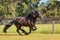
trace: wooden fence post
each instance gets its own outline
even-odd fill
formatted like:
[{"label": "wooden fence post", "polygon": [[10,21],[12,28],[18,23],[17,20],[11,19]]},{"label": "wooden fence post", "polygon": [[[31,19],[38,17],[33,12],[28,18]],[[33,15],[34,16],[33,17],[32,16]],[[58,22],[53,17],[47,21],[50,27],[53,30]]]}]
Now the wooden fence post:
[{"label": "wooden fence post", "polygon": [[55,21],[52,21],[52,33],[55,33],[54,28]]}]

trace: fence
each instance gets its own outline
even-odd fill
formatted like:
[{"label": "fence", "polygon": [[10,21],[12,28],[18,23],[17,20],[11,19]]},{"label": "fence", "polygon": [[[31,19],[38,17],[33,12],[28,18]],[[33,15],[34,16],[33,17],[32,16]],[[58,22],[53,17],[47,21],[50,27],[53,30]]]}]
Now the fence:
[{"label": "fence", "polygon": [[[38,19],[37,18],[37,22],[35,23],[39,24],[41,23],[44,24],[52,24],[52,31],[54,34],[54,25],[55,23],[59,23],[60,25],[60,19],[58,18],[45,18],[44,21],[42,21]],[[0,18],[0,25],[5,24],[15,18]]]}]

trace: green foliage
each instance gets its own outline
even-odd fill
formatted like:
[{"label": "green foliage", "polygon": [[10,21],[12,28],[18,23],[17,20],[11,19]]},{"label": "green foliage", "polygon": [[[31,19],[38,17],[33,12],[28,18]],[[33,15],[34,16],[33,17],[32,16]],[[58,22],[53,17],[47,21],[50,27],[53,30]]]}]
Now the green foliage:
[{"label": "green foliage", "polygon": [[[35,0],[35,4],[31,1],[33,0],[22,0],[22,2],[18,2],[17,4],[16,11],[18,14],[18,16],[26,15],[25,14],[28,10],[32,10],[38,7],[38,4]],[[26,4],[28,8],[26,10],[26,6],[25,6]]]},{"label": "green foliage", "polygon": [[18,16],[22,16],[24,8],[24,5],[19,3],[18,2],[16,9],[17,14],[18,12]]},{"label": "green foliage", "polygon": [[42,2],[39,7],[38,5],[40,0],[0,0],[0,15],[1,13],[0,18],[1,16],[10,18],[14,17],[12,18],[20,16],[24,16],[28,10],[33,10],[37,9],[40,10],[40,11],[43,15],[45,17],[51,17],[49,18],[56,17],[60,17],[60,1],[54,0],[48,0],[47,3]]},{"label": "green foliage", "polygon": [[60,11],[60,7],[59,4],[60,6],[60,1],[56,1],[56,0],[55,1],[51,0],[48,1],[50,2],[46,3],[47,5],[44,5],[45,3],[41,4],[41,8],[42,12],[43,13],[45,17],[53,18],[54,17],[60,17],[60,16],[59,12],[60,13],[59,9]]}]

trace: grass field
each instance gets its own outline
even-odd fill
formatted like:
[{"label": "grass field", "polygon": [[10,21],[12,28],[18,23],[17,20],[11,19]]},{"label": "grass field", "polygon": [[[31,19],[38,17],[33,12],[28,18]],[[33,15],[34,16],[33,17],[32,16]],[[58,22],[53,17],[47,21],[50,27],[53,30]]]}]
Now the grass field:
[{"label": "grass field", "polygon": [[[3,33],[3,31],[4,25],[1,25],[0,28],[0,40],[60,40],[60,24],[55,24],[54,27],[55,25],[54,30],[55,28],[54,32],[56,33],[52,34],[52,24],[38,24],[37,26],[36,24],[37,30],[33,32],[29,35],[25,36],[27,35],[22,36],[18,35],[17,31],[16,33],[16,28],[13,24],[7,31],[7,33]],[[23,28],[27,31],[29,29],[27,28]]]}]

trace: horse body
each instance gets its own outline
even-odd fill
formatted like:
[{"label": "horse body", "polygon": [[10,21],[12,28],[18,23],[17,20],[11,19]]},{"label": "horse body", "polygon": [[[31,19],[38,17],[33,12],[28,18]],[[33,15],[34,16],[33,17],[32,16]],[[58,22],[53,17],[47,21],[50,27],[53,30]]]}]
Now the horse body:
[{"label": "horse body", "polygon": [[27,26],[25,27],[30,26],[34,26],[36,21],[36,19],[33,20],[33,18],[28,18],[24,17],[20,17],[16,19],[17,23],[18,23],[23,26]]},{"label": "horse body", "polygon": [[[36,21],[36,20],[39,16],[40,19],[43,19],[41,14],[37,11],[33,11],[35,12],[30,12],[27,17],[18,17],[14,19],[10,22],[7,24],[6,25],[3,31],[6,32],[7,29],[14,23],[17,28],[17,30],[16,31],[21,35],[19,31],[20,30],[24,33],[26,34],[24,35],[27,35],[31,33],[31,30],[34,31],[37,29],[35,25]],[[21,26],[29,27],[30,31],[29,29],[29,33],[28,33],[20,27],[23,27]]]}]

